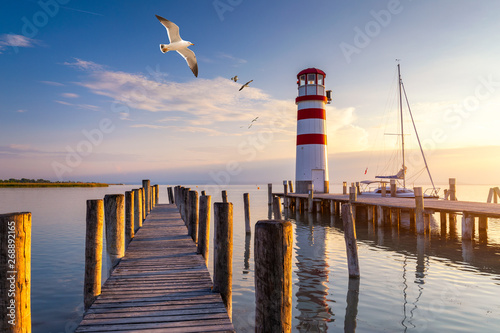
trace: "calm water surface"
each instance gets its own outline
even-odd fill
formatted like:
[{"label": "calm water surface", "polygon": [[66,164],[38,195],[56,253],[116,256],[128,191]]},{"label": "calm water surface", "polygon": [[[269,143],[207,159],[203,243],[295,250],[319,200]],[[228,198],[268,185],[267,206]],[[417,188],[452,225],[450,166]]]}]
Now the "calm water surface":
[{"label": "calm water surface", "polygon": [[[293,282],[293,332],[339,332],[348,331],[369,332],[496,332],[500,326],[500,219],[490,219],[487,238],[477,238],[469,244],[462,244],[459,216],[456,233],[441,234],[438,214],[432,218],[432,235],[418,238],[410,232],[404,217],[399,229],[371,227],[358,215],[357,230],[361,276],[359,281],[348,280],[342,224],[338,217],[294,214],[288,217],[294,225]],[[80,321],[83,311],[82,293],[83,285],[85,227],[85,207],[87,199],[102,199],[105,194],[121,193],[140,186],[126,185],[106,188],[70,188],[0,189],[0,213],[32,211],[32,319],[34,332],[72,332]],[[268,217],[267,185],[243,186],[226,186],[229,199],[234,205],[233,294],[233,322],[238,332],[254,332],[253,232],[250,238],[244,233],[243,193],[250,192],[252,223]],[[463,200],[486,201],[489,186],[458,186],[458,199]],[[213,186],[197,186],[191,185],[191,189],[206,190],[212,197],[212,202],[220,200],[220,188]],[[166,185],[160,187],[160,203],[166,203]],[[333,187],[332,192],[339,192],[341,188]],[[281,185],[275,185],[275,189],[281,189]]]}]

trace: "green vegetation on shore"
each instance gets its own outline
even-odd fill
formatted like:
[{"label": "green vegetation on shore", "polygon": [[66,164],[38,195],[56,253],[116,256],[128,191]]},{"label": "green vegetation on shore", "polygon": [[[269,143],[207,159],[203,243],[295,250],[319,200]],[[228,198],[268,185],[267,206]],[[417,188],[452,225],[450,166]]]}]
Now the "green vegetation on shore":
[{"label": "green vegetation on shore", "polygon": [[62,181],[52,182],[48,180],[40,179],[26,179],[28,178],[16,179],[12,178],[8,180],[0,180],[0,187],[108,187],[108,184],[102,183],[95,183],[71,181],[67,181],[61,182]]}]

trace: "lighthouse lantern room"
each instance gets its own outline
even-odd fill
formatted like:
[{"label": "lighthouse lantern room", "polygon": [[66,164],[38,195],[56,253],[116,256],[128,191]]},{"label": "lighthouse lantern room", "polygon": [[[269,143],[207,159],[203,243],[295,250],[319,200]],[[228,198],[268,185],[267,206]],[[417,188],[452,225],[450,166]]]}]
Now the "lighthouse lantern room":
[{"label": "lighthouse lantern room", "polygon": [[321,193],[329,193],[329,187],[328,165],[327,154],[326,117],[325,105],[330,102],[330,98],[325,96],[325,80],[326,74],[321,70],[314,68],[307,68],[298,73],[297,77],[298,91],[298,96],[296,102],[298,108],[297,119],[296,169],[296,193],[306,193],[310,190],[310,185],[313,184],[314,192]]}]

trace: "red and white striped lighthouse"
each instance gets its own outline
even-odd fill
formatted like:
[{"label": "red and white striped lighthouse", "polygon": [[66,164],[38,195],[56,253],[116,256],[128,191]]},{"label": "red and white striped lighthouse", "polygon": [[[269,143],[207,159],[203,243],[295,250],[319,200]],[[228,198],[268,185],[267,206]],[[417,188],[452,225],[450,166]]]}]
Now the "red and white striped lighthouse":
[{"label": "red and white striped lighthouse", "polygon": [[[307,68],[298,73],[298,96],[295,101],[298,107],[297,122],[296,170],[296,193],[307,193],[309,189],[309,185],[313,184],[314,188],[314,192],[325,193],[329,193],[329,184],[327,150],[326,119],[325,105],[330,100],[325,95],[325,78],[326,74],[321,70],[314,68]],[[329,95],[330,91],[326,93]]]}]

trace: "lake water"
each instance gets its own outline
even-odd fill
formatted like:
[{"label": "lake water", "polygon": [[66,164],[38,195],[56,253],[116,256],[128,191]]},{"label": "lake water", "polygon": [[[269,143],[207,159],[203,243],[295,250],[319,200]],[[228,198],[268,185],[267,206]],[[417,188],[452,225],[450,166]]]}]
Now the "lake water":
[{"label": "lake water", "polygon": [[[356,225],[361,276],[358,283],[348,279],[342,222],[333,216],[303,215],[289,216],[294,228],[293,279],[293,332],[341,332],[345,331],[372,332],[496,332],[500,326],[500,220],[490,219],[487,239],[476,238],[472,243],[461,244],[461,217],[458,218],[456,235],[440,235],[439,215],[433,216],[431,236],[417,238],[405,227],[405,223],[398,229],[371,227],[359,217]],[[103,199],[105,194],[123,193],[140,185],[124,185],[105,188],[68,188],[0,189],[0,213],[32,211],[32,323],[34,332],[72,332],[81,320],[83,309],[83,285],[86,199]],[[253,235],[246,238],[244,228],[243,193],[250,193],[252,224],[268,217],[267,184],[262,185],[226,186],[229,201],[234,203],[233,293],[233,322],[238,332],[254,332]],[[486,201],[490,186],[457,186],[457,195],[460,200]],[[186,185],[192,189],[206,190],[213,201],[221,201],[220,187]],[[167,203],[166,185],[160,185],[160,203]],[[331,192],[341,192],[340,186],[333,186]],[[283,186],[275,184],[275,191],[279,191]],[[211,257],[209,269],[212,275]]]}]

